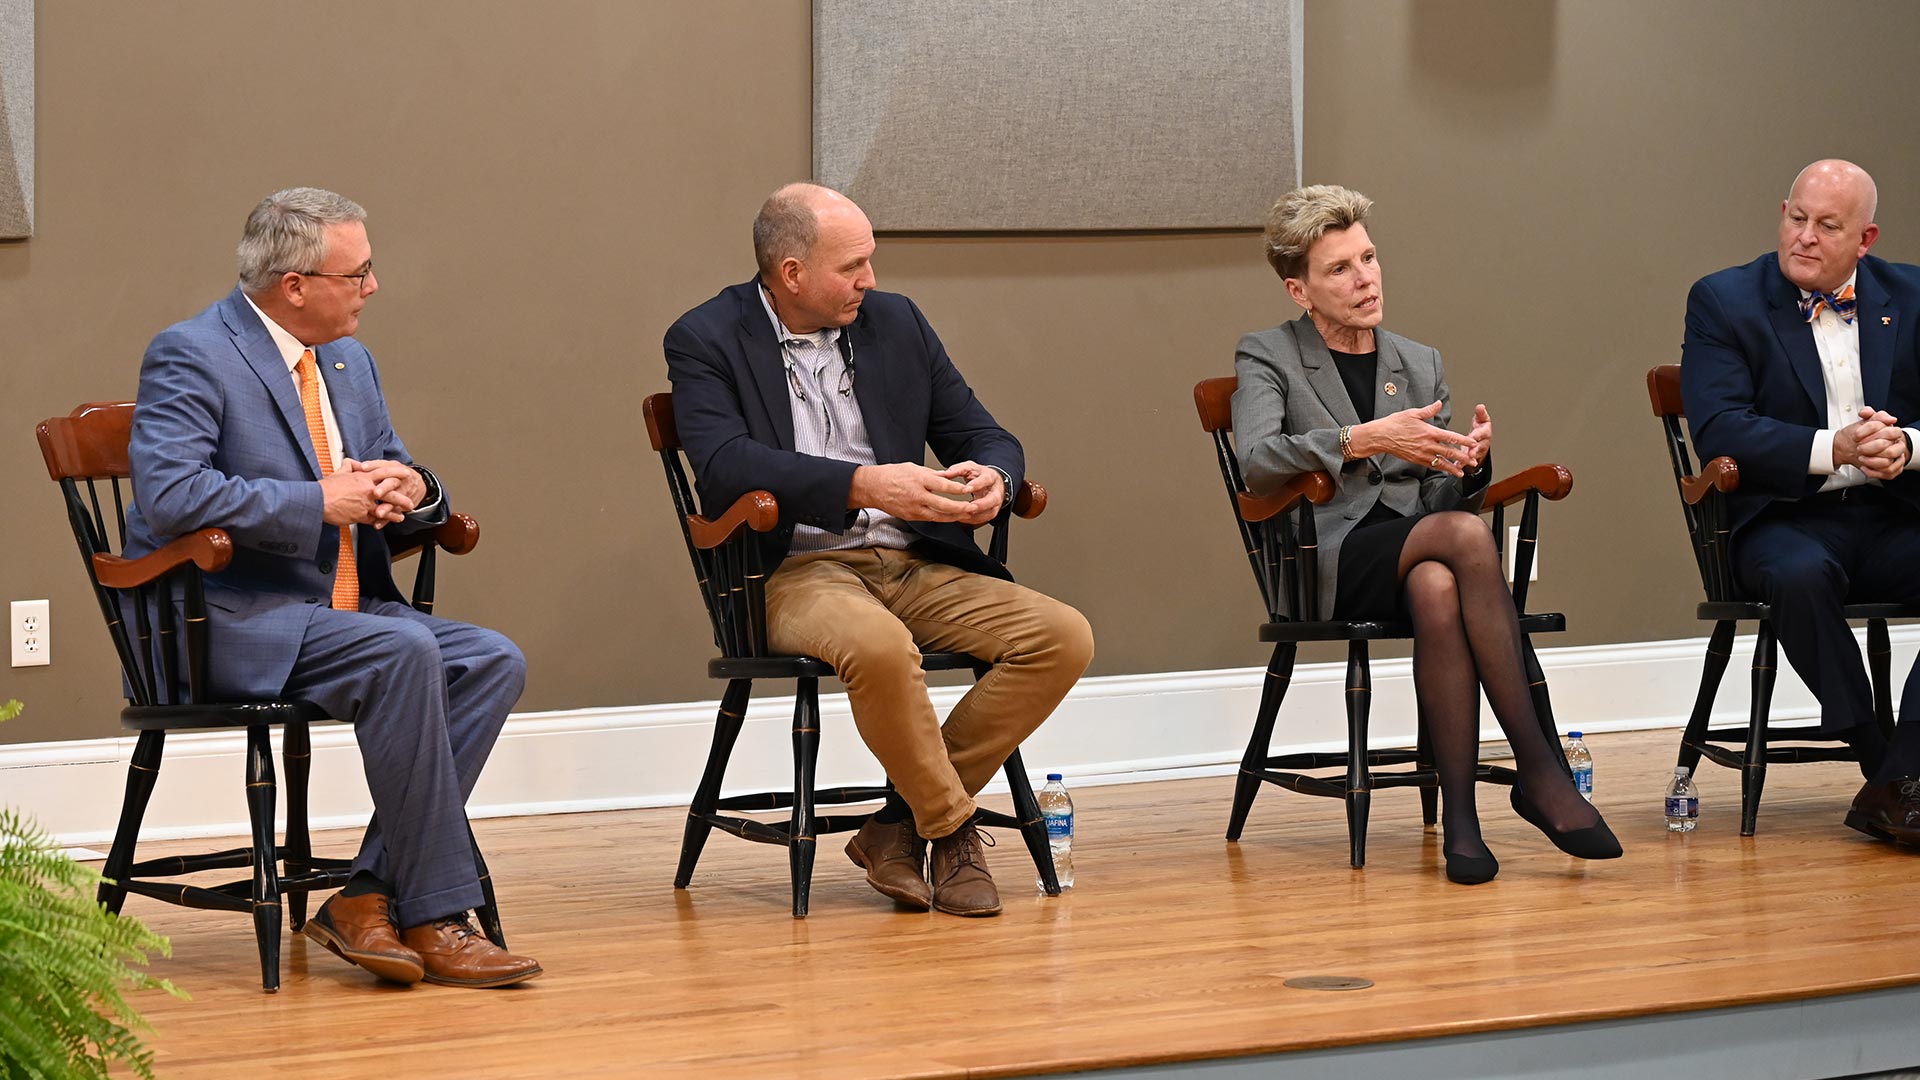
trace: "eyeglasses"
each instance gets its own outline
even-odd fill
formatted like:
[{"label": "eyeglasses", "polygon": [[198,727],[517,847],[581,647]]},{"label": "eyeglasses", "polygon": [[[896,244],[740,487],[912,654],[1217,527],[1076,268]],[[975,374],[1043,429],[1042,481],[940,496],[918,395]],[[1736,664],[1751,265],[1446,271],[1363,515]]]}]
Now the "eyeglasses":
[{"label": "eyeglasses", "polygon": [[[843,398],[852,396],[855,372],[852,356],[851,342],[843,335],[841,340],[844,344],[843,361],[836,392]],[[791,356],[783,357],[791,391],[800,402],[805,403],[810,400],[800,378],[798,368]],[[821,407],[825,429],[825,441],[831,446],[833,434],[833,418],[831,408],[823,400]],[[794,347],[801,343],[796,339],[788,338],[783,340],[783,346]]]},{"label": "eyeglasses", "polygon": [[294,273],[309,277],[325,277],[352,280],[356,289],[364,291],[366,279],[374,273],[373,263],[369,260],[360,270],[344,273],[308,271],[277,270],[273,273]]}]

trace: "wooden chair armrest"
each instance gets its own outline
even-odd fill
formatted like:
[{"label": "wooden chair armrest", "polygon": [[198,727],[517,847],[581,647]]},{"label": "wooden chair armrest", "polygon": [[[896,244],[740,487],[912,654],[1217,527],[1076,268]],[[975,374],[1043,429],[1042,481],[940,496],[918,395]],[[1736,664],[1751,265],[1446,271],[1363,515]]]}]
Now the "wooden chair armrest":
[{"label": "wooden chair armrest", "polygon": [[696,547],[704,550],[716,548],[727,542],[743,527],[762,533],[770,532],[776,527],[779,517],[777,500],[772,493],[764,490],[755,490],[742,495],[716,521],[697,515],[688,515],[687,522],[689,533]]},{"label": "wooden chair armrest", "polygon": [[454,512],[446,522],[429,530],[406,534],[394,534],[389,541],[390,556],[396,561],[416,554],[430,542],[451,555],[464,555],[475,549],[479,539],[479,528],[476,520],[468,515]]},{"label": "wooden chair armrest", "polygon": [[1237,493],[1236,500],[1238,510],[1243,519],[1249,522],[1265,521],[1290,509],[1303,497],[1315,505],[1324,505],[1335,495],[1335,486],[1331,476],[1323,470],[1297,475],[1279,491],[1271,495],[1257,495],[1247,492]]},{"label": "wooden chair armrest", "polygon": [[1697,476],[1688,476],[1680,479],[1684,502],[1690,505],[1698,504],[1713,489],[1727,494],[1738,490],[1740,481],[1738,464],[1732,457],[1720,456],[1706,463]]},{"label": "wooden chair armrest", "polygon": [[1016,516],[1027,519],[1037,518],[1046,508],[1049,496],[1047,490],[1042,486],[1030,480],[1024,480],[1013,501],[1013,512]]},{"label": "wooden chair armrest", "polygon": [[1538,490],[1545,499],[1555,501],[1565,498],[1570,492],[1573,485],[1572,473],[1566,467],[1555,464],[1540,464],[1490,484],[1482,501],[1482,511],[1488,511],[1520,501],[1530,491]]},{"label": "wooden chair armrest", "polygon": [[203,529],[193,533],[179,537],[158,550],[136,559],[131,559],[104,553],[93,556],[94,571],[101,584],[113,589],[128,589],[148,584],[191,561],[204,572],[217,572],[228,566],[234,554],[234,545],[229,535],[222,529]]}]

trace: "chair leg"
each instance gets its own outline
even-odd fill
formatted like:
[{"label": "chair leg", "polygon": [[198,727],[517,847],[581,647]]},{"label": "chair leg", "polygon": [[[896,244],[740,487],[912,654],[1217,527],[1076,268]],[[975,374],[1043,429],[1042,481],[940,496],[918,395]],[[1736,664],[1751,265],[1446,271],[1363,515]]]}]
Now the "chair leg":
[{"label": "chair leg", "polygon": [[1695,773],[1701,756],[1700,748],[1710,727],[1711,711],[1720,683],[1729,664],[1736,623],[1732,620],[1722,620],[1716,623],[1709,643],[1695,704],[1683,737],[1676,765]]},{"label": "chair leg", "polygon": [[732,750],[744,723],[752,681],[748,679],[735,679],[728,682],[717,716],[715,731],[706,767],[689,809],[674,886],[681,889],[688,888],[703,848],[712,828],[705,818],[714,813]]},{"label": "chair leg", "polygon": [[484,935],[497,947],[505,948],[507,944],[499,916],[494,888],[486,862],[469,823],[468,830],[477,875],[482,892],[482,905],[474,909],[475,917]]},{"label": "chair leg", "polygon": [[1252,804],[1262,784],[1260,776],[1271,750],[1271,739],[1278,712],[1289,687],[1298,647],[1296,643],[1283,642],[1276,645],[1267,667],[1255,723],[1238,773],[1226,837],[1227,841],[1238,841]]},{"label": "chair leg", "polygon": [[[1560,744],[1560,735],[1553,713],[1546,678],[1529,635],[1521,638],[1524,668],[1537,721],[1549,745],[1558,748]],[[1572,772],[1564,753],[1556,753],[1554,757],[1563,773],[1571,780]]]},{"label": "chair leg", "polygon": [[1004,771],[1009,783],[1015,817],[1020,823],[1021,836],[1034,862],[1047,896],[1058,896],[1061,892],[1046,826],[1019,752],[1017,748],[1006,761]]},{"label": "chair leg", "polygon": [[[286,775],[287,805],[287,831],[282,856],[288,876],[304,875],[310,871],[312,854],[308,812],[311,754],[309,724],[302,720],[287,722],[283,728],[282,756]],[[287,893],[289,926],[293,932],[300,932],[306,921],[308,894],[306,889]]]},{"label": "chair leg", "polygon": [[1350,864],[1355,869],[1363,869],[1365,860],[1365,843],[1371,792],[1371,778],[1367,762],[1368,724],[1370,710],[1371,684],[1367,642],[1353,640],[1349,645],[1347,689],[1347,708],[1349,724],[1348,767],[1346,782],[1346,800],[1350,846]]},{"label": "chair leg", "polygon": [[[1435,769],[1424,711],[1420,710],[1417,718],[1416,751],[1416,767],[1423,771],[1432,773]],[[1437,825],[1438,800],[1437,778],[1434,783],[1422,784],[1419,789],[1423,826],[1429,830]]]},{"label": "chair leg", "polygon": [[252,725],[247,729],[248,743],[246,778],[247,803],[252,826],[254,878],[252,892],[253,917],[260,957],[263,989],[268,992],[276,992],[280,986],[279,956],[282,915],[276,859],[274,821],[276,791],[270,732],[266,725]]},{"label": "chair leg", "polygon": [[1868,623],[1868,643],[1867,650],[1871,675],[1875,718],[1884,738],[1891,741],[1894,734],[1895,721],[1891,699],[1890,674],[1890,642],[1886,619],[1871,619]]},{"label": "chair leg", "polygon": [[1742,772],[1742,807],[1741,836],[1753,836],[1756,830],[1758,810],[1766,776],[1767,720],[1770,709],[1770,700],[1776,676],[1776,640],[1769,621],[1763,619],[1759,624],[1752,668],[1752,702],[1744,765]]},{"label": "chair leg", "polygon": [[815,770],[819,745],[818,678],[800,678],[798,682],[793,727],[794,779],[794,800],[789,835],[790,872],[792,877],[793,915],[796,919],[808,914],[810,880],[816,849],[815,823],[813,809]]},{"label": "chair leg", "polygon": [[154,730],[141,732],[131,759],[122,812],[103,872],[104,880],[97,890],[97,900],[111,912],[120,913],[126,896],[125,879],[133,861],[141,823],[156,782],[161,761],[165,735],[163,731]]}]

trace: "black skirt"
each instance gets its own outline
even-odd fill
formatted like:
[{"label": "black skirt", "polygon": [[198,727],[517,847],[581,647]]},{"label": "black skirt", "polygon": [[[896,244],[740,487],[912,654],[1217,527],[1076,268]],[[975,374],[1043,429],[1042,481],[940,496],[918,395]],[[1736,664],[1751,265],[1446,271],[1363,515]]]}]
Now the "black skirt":
[{"label": "black skirt", "polygon": [[1423,515],[1403,516],[1378,502],[1342,543],[1336,575],[1336,594],[1333,614],[1336,619],[1349,620],[1403,619],[1407,617],[1402,586],[1397,572],[1400,556],[1408,535]]}]

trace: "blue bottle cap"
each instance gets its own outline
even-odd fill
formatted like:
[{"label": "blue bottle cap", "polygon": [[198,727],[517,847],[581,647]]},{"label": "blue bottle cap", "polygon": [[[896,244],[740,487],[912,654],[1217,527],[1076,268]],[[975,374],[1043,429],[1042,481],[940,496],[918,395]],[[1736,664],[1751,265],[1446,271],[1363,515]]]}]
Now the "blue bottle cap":
[{"label": "blue bottle cap", "polygon": [[1063,781],[1063,775],[1060,773],[1047,773],[1046,778],[1049,782],[1058,781]]},{"label": "blue bottle cap", "polygon": [[1581,739],[1583,736],[1582,732],[1578,731],[1568,731],[1568,737],[1572,739]]}]

